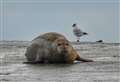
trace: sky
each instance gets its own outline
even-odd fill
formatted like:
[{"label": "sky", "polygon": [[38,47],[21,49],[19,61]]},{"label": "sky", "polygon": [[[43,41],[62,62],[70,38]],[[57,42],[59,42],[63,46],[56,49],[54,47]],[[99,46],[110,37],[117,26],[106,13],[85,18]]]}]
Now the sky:
[{"label": "sky", "polygon": [[0,0],[0,40],[28,40],[30,41],[36,37],[44,33],[51,32],[57,32],[62,34],[67,37],[68,40],[72,41],[76,41],[76,37],[74,36],[73,31],[72,25],[73,23],[77,23],[82,31],[84,31],[88,33],[89,35],[81,37],[80,40],[81,41],[90,41],[92,42],[103,39],[105,42],[120,42],[119,36],[120,36],[119,30],[120,32],[119,19],[119,4],[118,0]]}]

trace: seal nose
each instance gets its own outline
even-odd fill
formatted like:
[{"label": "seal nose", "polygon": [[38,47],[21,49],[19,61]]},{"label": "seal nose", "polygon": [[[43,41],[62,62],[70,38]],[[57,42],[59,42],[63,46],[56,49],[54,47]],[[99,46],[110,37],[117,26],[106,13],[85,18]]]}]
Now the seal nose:
[{"label": "seal nose", "polygon": [[62,52],[65,53],[67,52],[66,48],[64,46]]}]

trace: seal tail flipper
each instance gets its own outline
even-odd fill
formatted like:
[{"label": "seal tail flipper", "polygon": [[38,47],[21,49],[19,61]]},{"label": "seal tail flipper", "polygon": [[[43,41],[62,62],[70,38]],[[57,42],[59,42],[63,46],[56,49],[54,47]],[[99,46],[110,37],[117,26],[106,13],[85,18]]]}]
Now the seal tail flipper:
[{"label": "seal tail flipper", "polygon": [[93,62],[93,60],[87,59],[82,58],[78,55],[76,59],[76,60],[86,62]]}]

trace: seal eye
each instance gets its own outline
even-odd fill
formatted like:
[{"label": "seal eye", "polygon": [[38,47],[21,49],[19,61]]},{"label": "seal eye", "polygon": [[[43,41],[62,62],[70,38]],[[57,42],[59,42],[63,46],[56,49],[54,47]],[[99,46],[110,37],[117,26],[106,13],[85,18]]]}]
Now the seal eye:
[{"label": "seal eye", "polygon": [[69,44],[68,43],[64,44],[68,46]]},{"label": "seal eye", "polygon": [[60,42],[59,44],[56,45],[61,46]]}]

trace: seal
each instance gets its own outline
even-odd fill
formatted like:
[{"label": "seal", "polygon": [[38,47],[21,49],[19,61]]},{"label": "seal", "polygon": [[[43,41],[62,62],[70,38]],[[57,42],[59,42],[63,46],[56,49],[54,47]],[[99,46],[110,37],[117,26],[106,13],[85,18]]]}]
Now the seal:
[{"label": "seal", "polygon": [[77,52],[75,50],[67,39],[61,34],[53,32],[48,32],[50,33],[46,33],[37,37],[31,41],[31,45],[29,46],[28,47],[26,51],[25,55],[27,59],[27,62],[25,63],[66,63],[71,64],[69,63],[74,63],[75,60],[79,61],[88,62],[92,62],[93,60],[81,58]]}]

